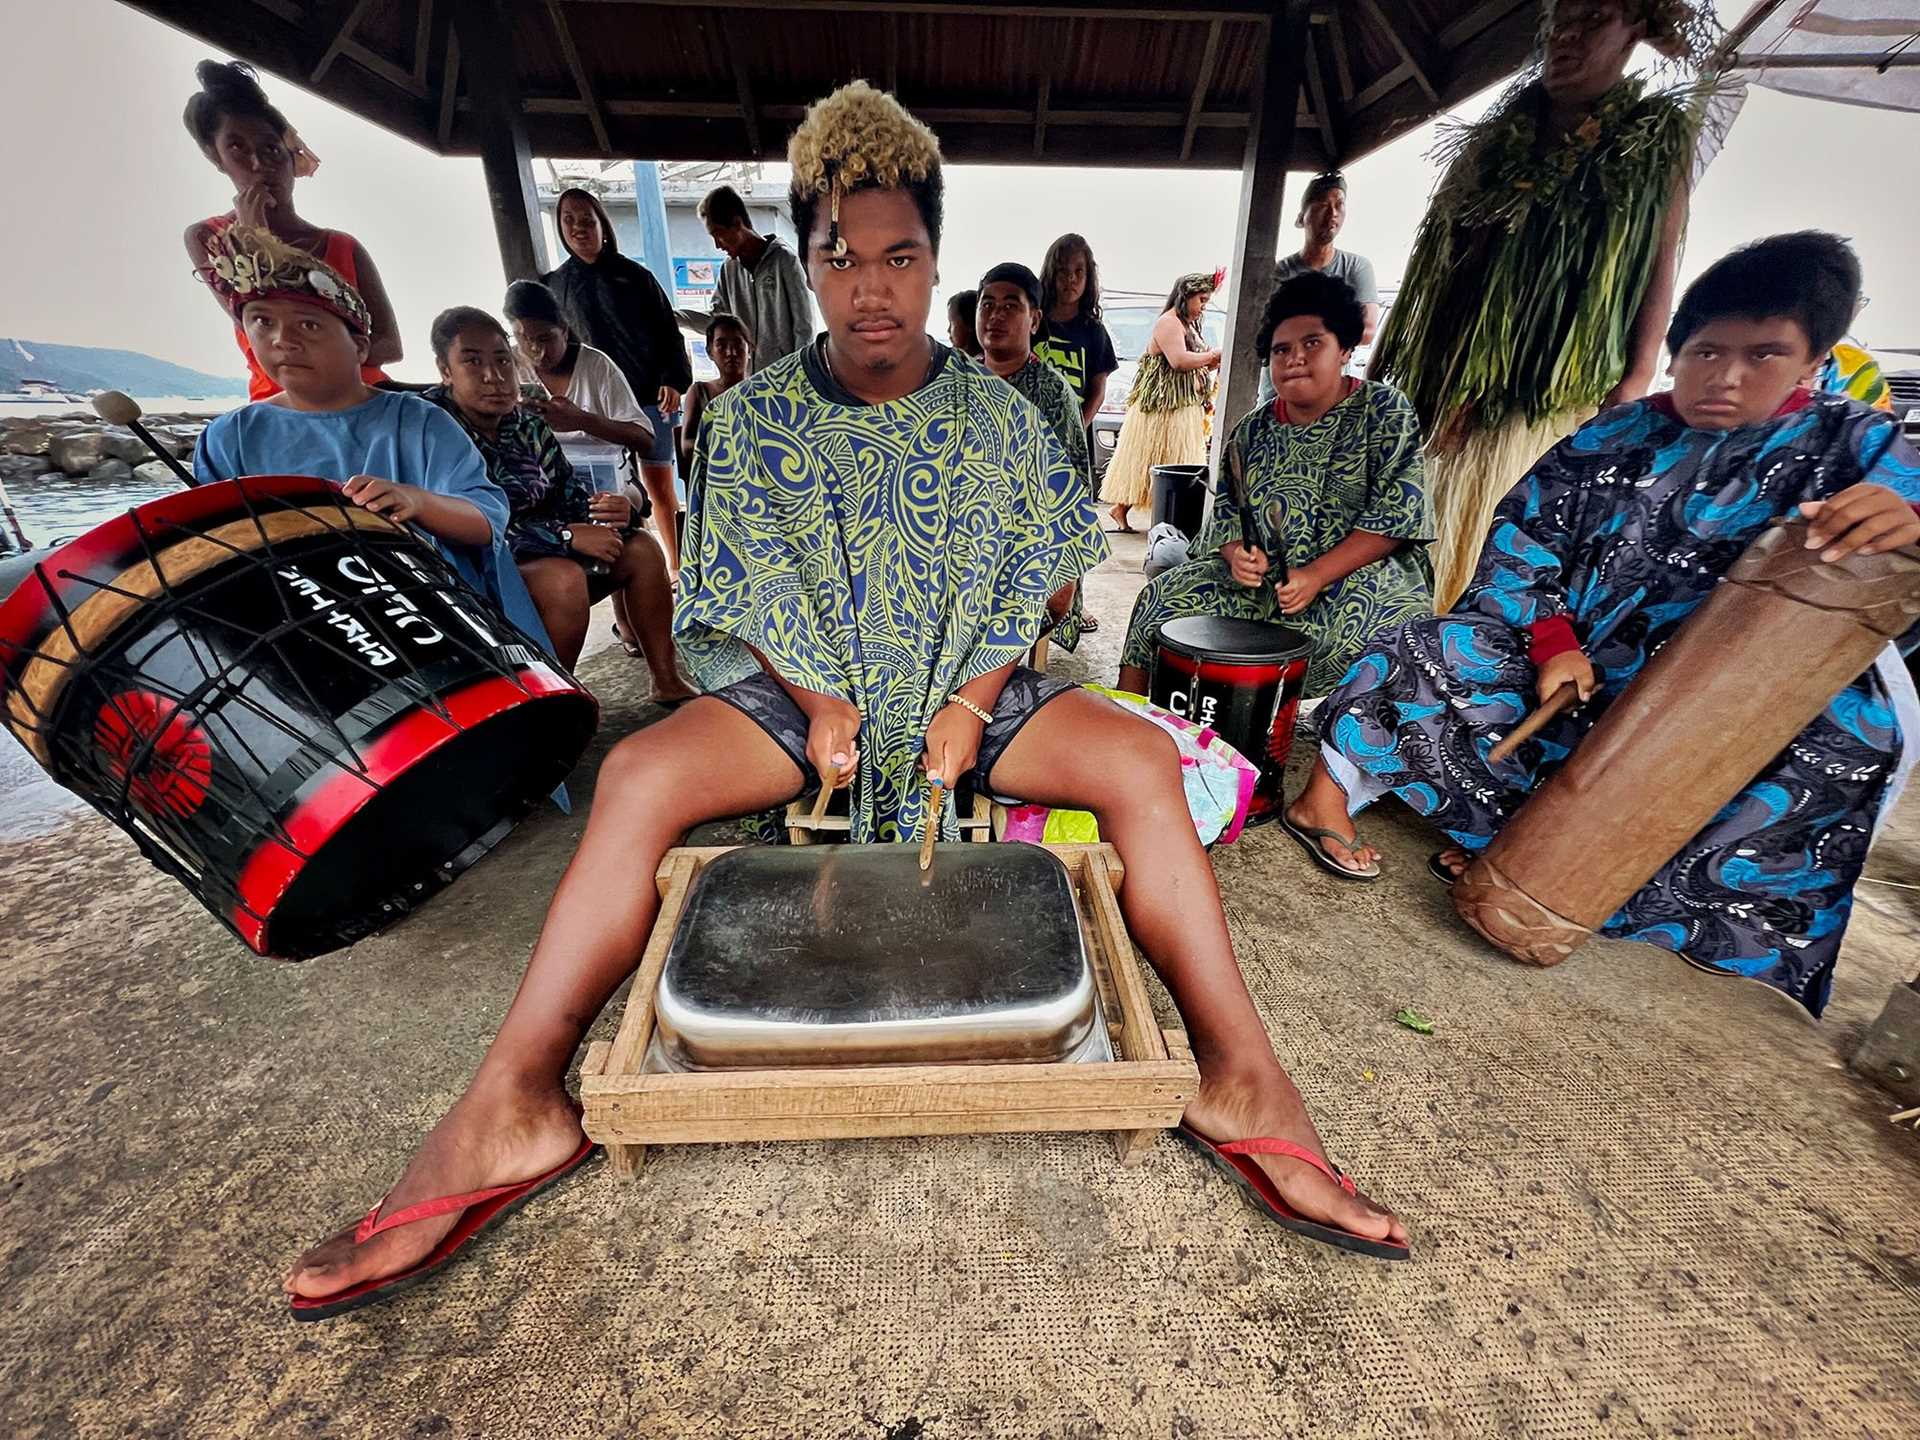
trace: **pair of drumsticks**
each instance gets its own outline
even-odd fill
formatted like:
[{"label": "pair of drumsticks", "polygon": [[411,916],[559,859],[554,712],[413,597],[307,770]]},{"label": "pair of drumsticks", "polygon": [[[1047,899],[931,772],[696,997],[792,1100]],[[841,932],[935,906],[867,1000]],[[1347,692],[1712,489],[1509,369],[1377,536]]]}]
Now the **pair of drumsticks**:
[{"label": "pair of drumsticks", "polygon": [[[927,780],[928,788],[927,817],[918,855],[918,869],[923,872],[929,871],[944,814],[947,790],[943,780],[938,775],[928,775]],[[823,816],[832,796],[832,788],[822,783],[810,817],[816,820]]]}]

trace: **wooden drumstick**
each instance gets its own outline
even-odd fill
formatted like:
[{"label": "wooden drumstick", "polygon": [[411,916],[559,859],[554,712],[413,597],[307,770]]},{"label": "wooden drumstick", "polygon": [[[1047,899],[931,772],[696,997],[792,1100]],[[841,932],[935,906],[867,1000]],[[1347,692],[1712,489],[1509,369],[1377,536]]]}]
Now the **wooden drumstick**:
[{"label": "wooden drumstick", "polygon": [[945,789],[942,779],[936,776],[928,779],[929,790],[926,823],[918,858],[918,869],[923,872],[929,871],[933,860],[934,847],[938,838],[944,809]]},{"label": "wooden drumstick", "polygon": [[824,815],[830,803],[834,788],[823,776],[811,813],[811,818],[817,821]]},{"label": "wooden drumstick", "polygon": [[1580,693],[1577,684],[1567,680],[1488,752],[1488,765],[1496,764],[1507,758],[1523,743],[1534,736],[1554,718],[1578,702]]}]

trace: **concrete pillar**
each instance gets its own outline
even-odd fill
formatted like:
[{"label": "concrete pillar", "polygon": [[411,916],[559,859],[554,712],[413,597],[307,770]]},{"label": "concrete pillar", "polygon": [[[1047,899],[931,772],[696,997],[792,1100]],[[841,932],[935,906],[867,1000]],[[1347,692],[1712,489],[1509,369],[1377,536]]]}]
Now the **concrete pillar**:
[{"label": "concrete pillar", "polygon": [[1274,9],[1252,95],[1243,165],[1235,246],[1229,264],[1228,316],[1220,388],[1216,397],[1214,462],[1219,463],[1227,434],[1256,403],[1261,365],[1254,351],[1255,331],[1272,289],[1272,271],[1279,244],[1285,195],[1285,173],[1294,140],[1310,7],[1306,0],[1288,0]]},{"label": "concrete pillar", "polygon": [[466,74],[495,230],[507,280],[532,279],[548,269],[539,202],[531,165],[532,156],[519,84],[511,49],[511,22],[500,0],[454,0],[453,23],[459,35],[461,62]]}]

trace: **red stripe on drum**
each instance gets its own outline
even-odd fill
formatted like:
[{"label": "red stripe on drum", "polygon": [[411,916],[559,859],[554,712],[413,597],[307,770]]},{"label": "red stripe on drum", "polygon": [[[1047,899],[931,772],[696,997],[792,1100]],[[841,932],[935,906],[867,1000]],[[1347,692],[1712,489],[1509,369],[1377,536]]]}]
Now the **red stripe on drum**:
[{"label": "red stripe on drum", "polygon": [[519,671],[517,678],[493,677],[441,698],[452,722],[431,710],[417,709],[402,717],[360,749],[364,772],[338,766],[310,793],[299,799],[282,824],[292,847],[269,835],[247,859],[235,886],[238,901],[231,918],[238,933],[256,954],[267,955],[266,939],[273,912],[303,868],[376,794],[454,737],[487,720],[527,703],[549,697],[581,694],[578,684],[542,662]]}]

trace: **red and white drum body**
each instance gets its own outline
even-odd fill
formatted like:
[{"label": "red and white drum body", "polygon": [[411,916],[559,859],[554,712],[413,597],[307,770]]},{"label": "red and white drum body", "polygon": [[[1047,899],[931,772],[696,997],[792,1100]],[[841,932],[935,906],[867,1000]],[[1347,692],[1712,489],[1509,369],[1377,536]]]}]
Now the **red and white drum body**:
[{"label": "red and white drum body", "polygon": [[598,721],[594,699],[411,532],[351,505],[331,482],[304,477],[249,477],[170,495],[104,524],[50,554],[0,604],[0,717],[48,772],[126,830],[152,861],[179,880],[256,952],[294,959],[322,954],[380,929],[450,882],[557,786],[582,753]]},{"label": "red and white drum body", "polygon": [[1156,704],[1214,730],[1260,770],[1246,823],[1272,819],[1282,801],[1282,779],[1291,748],[1311,650],[1311,642],[1301,631],[1262,622],[1191,615],[1170,621],[1160,628],[1148,697]]}]

